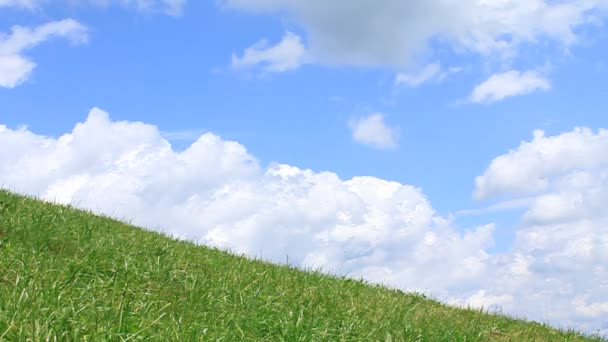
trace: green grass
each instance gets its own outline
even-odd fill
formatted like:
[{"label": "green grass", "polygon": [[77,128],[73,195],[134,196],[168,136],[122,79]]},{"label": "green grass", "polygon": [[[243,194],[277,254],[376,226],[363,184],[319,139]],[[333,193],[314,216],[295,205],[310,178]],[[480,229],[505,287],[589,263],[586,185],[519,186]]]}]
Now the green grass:
[{"label": "green grass", "polygon": [[303,271],[236,256],[217,250],[174,239],[89,213],[16,195],[0,190],[0,340],[14,341],[67,340],[153,340],[166,341],[227,340],[274,340],[297,341],[335,340],[430,341],[573,341],[600,340],[569,331],[559,331],[543,325],[478,311],[453,308],[415,294],[409,294],[352,280]]}]

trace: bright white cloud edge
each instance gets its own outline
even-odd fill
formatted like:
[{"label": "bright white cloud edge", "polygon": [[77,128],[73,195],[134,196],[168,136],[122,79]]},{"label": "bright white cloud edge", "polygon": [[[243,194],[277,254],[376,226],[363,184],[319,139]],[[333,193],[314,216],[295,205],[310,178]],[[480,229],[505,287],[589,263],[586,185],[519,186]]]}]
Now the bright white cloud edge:
[{"label": "bright white cloud edge", "polygon": [[[452,304],[479,306],[491,309],[500,306],[504,312],[564,326],[607,333],[608,301],[605,288],[608,277],[608,219],[601,208],[593,205],[608,201],[608,172],[603,153],[608,133],[582,129],[554,137],[545,137],[537,132],[535,139],[493,162],[477,184],[477,190],[486,197],[507,193],[537,179],[547,178],[550,186],[535,189],[535,203],[528,208],[523,225],[516,230],[516,240],[511,253],[491,254],[493,225],[479,226],[461,233],[452,223],[436,214],[419,188],[371,177],[357,177],[344,181],[332,172],[315,172],[281,164],[274,164],[265,169],[239,144],[207,133],[182,152],[174,151],[155,126],[139,122],[112,122],[104,111],[93,109],[85,122],[77,124],[72,132],[55,139],[36,134],[24,128],[15,130],[0,125],[0,183],[10,189],[65,203],[72,203],[185,238],[280,262],[288,260],[299,266],[313,267],[383,283],[406,290],[424,291]],[[585,210],[568,212],[566,217],[559,216],[564,204],[556,196],[565,199],[582,198]],[[584,157],[560,162],[556,155],[569,145],[579,146]],[[531,178],[515,178],[517,183],[509,183],[509,171],[502,173],[495,164],[507,170],[522,167],[532,173]],[[551,150],[542,164],[535,160],[534,152]]]}]

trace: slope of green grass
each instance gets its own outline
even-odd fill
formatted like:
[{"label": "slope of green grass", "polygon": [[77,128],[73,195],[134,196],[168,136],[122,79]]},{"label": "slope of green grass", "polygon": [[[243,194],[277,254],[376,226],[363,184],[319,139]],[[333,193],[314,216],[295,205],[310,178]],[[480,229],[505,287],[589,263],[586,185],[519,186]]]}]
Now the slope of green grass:
[{"label": "slope of green grass", "polygon": [[592,340],[574,332],[559,331],[543,325],[475,311],[452,308],[423,297],[347,279],[333,277],[247,259],[174,239],[85,212],[16,195],[0,190],[0,340],[17,341],[34,340],[182,340],[275,340],[298,341],[326,340],[443,341],[577,341]]}]

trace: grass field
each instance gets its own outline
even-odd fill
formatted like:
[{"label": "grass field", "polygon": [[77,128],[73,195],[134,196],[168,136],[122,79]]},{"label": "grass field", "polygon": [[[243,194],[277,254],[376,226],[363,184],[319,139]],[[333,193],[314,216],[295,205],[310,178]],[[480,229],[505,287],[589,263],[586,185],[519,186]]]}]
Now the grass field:
[{"label": "grass field", "polygon": [[16,195],[0,190],[0,340],[14,341],[67,340],[112,340],[116,341],[139,340],[187,341],[208,340],[274,340],[297,341],[330,340],[435,341],[601,341],[570,331],[559,331],[543,325],[477,311],[452,308],[421,296],[370,285],[363,282],[308,272],[248,259],[174,239],[89,213]]}]

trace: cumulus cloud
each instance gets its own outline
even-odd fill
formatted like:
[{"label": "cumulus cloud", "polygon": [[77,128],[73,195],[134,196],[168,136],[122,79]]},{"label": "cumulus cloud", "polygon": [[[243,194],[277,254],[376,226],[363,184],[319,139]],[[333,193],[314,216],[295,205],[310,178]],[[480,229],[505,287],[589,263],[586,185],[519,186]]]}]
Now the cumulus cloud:
[{"label": "cumulus cloud", "polygon": [[232,65],[233,69],[244,69],[259,66],[265,72],[283,72],[297,69],[305,62],[306,50],[301,41],[299,36],[291,32],[287,32],[279,43],[273,46],[268,46],[268,42],[264,40],[258,42],[252,46],[246,49],[241,57],[234,54],[232,56]]},{"label": "cumulus cloud", "polygon": [[[485,172],[476,178],[475,197],[482,199],[498,198],[513,201],[524,199],[521,203],[525,209],[521,224],[516,234],[516,240],[511,258],[518,257],[516,270],[528,284],[536,283],[545,303],[555,308],[559,300],[550,299],[550,288],[558,289],[572,308],[564,307],[553,313],[552,317],[568,317],[566,312],[574,310],[585,327],[598,329],[608,335],[608,309],[606,311],[608,280],[608,214],[605,209],[608,198],[608,132],[605,128],[595,132],[587,128],[577,128],[572,131],[548,138],[542,131],[536,131],[531,141],[522,143],[518,148],[493,160]],[[597,284],[590,287],[582,284]],[[539,287],[544,283],[545,289]]]},{"label": "cumulus cloud", "polygon": [[605,168],[608,163],[608,130],[600,129],[596,134],[590,128],[577,128],[572,131],[548,138],[542,130],[534,131],[533,140],[529,142],[524,142],[516,149],[493,160],[484,174],[476,178],[474,196],[478,199],[486,199],[505,194],[519,196],[534,194],[547,191],[556,184],[559,175],[569,175],[565,178],[559,178],[563,185],[572,184],[586,186],[592,185],[599,178],[590,178],[589,171]]},{"label": "cumulus cloud", "polygon": [[65,19],[65,20],[50,22],[32,29],[20,26],[13,26],[9,35],[0,33],[0,87],[13,88],[26,81],[37,64],[23,55],[23,51],[30,49],[53,37],[60,37],[65,38],[75,44],[87,42],[87,28],[78,22],[72,19]]},{"label": "cumulus cloud", "polygon": [[398,133],[396,128],[393,128],[387,125],[384,120],[384,115],[380,113],[375,113],[365,117],[354,119],[349,122],[349,126],[352,132],[352,137],[356,142],[378,148],[383,149],[393,148],[397,146],[397,139]]},{"label": "cumulus cloud", "polygon": [[307,33],[308,48],[316,61],[329,64],[338,64],[400,67],[428,54],[433,43],[447,44],[458,51],[466,51],[485,56],[513,57],[517,54],[520,46],[525,43],[535,43],[547,38],[564,46],[568,46],[577,42],[576,30],[584,25],[604,20],[606,13],[606,0],[576,0],[558,1],[536,0],[483,1],[475,0],[453,1],[416,1],[386,0],[379,2],[360,0],[342,0],[330,1],[316,0],[304,1],[282,0],[221,0],[220,6],[236,10],[284,16],[302,27]]},{"label": "cumulus cloud", "polygon": [[545,91],[551,88],[550,82],[535,71],[520,72],[515,70],[505,72],[496,73],[480,84],[475,87],[470,97],[470,102],[483,103],[488,103],[500,101],[508,97],[523,95],[538,91]]},{"label": "cumulus cloud", "polygon": [[[479,306],[565,326],[608,333],[605,290],[608,285],[608,218],[600,209],[574,212],[567,217],[529,215],[518,230],[512,251],[505,254],[491,254],[486,251],[493,245],[494,224],[483,225],[462,231],[436,213],[421,190],[412,186],[371,177],[356,177],[344,180],[331,172],[316,172],[282,164],[263,167],[240,143],[224,140],[211,133],[203,134],[185,150],[175,151],[157,127],[140,122],[112,121],[106,112],[93,108],[85,121],[76,125],[72,131],[56,138],[39,135],[24,128],[14,130],[0,124],[0,184],[10,189],[65,203],[70,203],[178,236],[279,262],[289,261],[298,266],[311,267],[380,282],[406,290],[424,291],[453,304]],[[563,145],[563,136],[579,143],[580,153],[603,159],[605,131],[596,134],[583,129],[548,139],[538,134],[535,140],[504,156],[498,157],[506,168],[514,168],[510,163],[537,172],[529,179],[548,179],[542,194],[578,194],[589,203],[606,203],[608,184],[607,165],[589,156],[571,160],[566,153],[561,163],[552,151]],[[484,199],[524,188],[506,181],[507,175],[488,176],[496,172],[494,161],[483,176],[494,180],[477,186],[492,190],[482,191]],[[527,151],[542,151],[545,161],[538,164]]]},{"label": "cumulus cloud", "polygon": [[481,275],[484,269],[485,248],[492,244],[492,225],[473,228],[463,234],[453,228],[449,222],[436,214],[421,190],[411,186],[372,177],[357,177],[343,181],[333,172],[316,172],[282,164],[274,164],[265,168],[239,144],[207,132],[182,152],[175,151],[155,126],[137,122],[114,122],[101,110],[93,109],[85,121],[76,125],[72,131],[57,138],[41,136],[24,129],[13,130],[0,125],[0,184],[14,190],[65,203],[72,203],[104,213],[133,220],[137,224],[160,229],[174,235],[280,262],[289,261],[301,266],[315,267],[389,283],[407,289],[446,289]]}]

